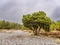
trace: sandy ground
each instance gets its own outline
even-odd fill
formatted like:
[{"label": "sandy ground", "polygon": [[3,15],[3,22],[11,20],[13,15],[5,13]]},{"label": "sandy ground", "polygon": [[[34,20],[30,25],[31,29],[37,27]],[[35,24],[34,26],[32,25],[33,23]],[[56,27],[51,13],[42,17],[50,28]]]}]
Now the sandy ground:
[{"label": "sandy ground", "polygon": [[30,36],[28,32],[24,32],[20,30],[16,30],[18,31],[7,31],[6,33],[2,32],[0,32],[0,45],[60,45],[60,44],[56,44],[56,41],[55,40],[57,39],[53,38],[49,38],[41,36]]}]

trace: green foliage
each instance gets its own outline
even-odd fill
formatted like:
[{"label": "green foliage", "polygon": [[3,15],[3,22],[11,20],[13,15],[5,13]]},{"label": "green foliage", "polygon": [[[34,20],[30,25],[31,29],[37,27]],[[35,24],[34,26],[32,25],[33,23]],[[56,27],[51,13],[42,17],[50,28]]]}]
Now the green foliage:
[{"label": "green foliage", "polygon": [[25,25],[21,25],[21,29],[24,30],[28,30],[30,29],[24,26]]},{"label": "green foliage", "polygon": [[10,22],[6,21],[2,20],[4,21],[0,20],[0,29],[20,29],[20,27],[21,25],[17,23]]},{"label": "green foliage", "polygon": [[56,27],[57,27],[55,22],[52,22],[50,26],[50,31],[52,31],[56,29]]},{"label": "green foliage", "polygon": [[51,31],[55,30],[60,31],[60,20],[55,21],[57,22],[52,22],[50,26],[50,30],[53,30]]},{"label": "green foliage", "polygon": [[41,28],[45,29],[45,31],[49,31],[50,26],[51,22],[50,18],[46,16],[45,12],[41,11],[37,12],[32,13],[34,14],[30,14],[24,15],[22,20],[25,27],[27,27],[32,30],[37,30],[39,28],[40,31],[40,27]]},{"label": "green foliage", "polygon": [[56,25],[57,29],[58,30],[60,31],[60,20],[57,20],[56,24],[57,26]]}]

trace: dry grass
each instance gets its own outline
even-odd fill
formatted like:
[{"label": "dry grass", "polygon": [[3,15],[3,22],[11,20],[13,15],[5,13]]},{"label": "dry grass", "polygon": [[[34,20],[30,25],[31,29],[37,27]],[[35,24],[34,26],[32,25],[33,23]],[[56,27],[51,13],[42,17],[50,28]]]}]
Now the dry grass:
[{"label": "dry grass", "polygon": [[2,29],[0,29],[0,32],[6,32],[6,30]]},{"label": "dry grass", "polygon": [[60,44],[60,40],[59,37],[56,41],[57,44]]}]

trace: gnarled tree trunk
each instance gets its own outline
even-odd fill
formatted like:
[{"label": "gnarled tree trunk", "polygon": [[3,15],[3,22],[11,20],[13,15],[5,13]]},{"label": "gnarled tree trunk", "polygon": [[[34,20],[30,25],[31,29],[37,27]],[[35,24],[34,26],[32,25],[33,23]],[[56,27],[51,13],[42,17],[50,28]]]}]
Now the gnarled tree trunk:
[{"label": "gnarled tree trunk", "polygon": [[40,31],[40,28],[39,28],[35,30],[33,30],[34,35],[39,35]]}]

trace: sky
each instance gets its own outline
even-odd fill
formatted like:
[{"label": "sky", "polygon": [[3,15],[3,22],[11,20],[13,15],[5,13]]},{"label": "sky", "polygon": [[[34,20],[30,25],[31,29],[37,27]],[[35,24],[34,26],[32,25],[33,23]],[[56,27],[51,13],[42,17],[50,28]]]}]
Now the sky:
[{"label": "sky", "polygon": [[15,22],[22,24],[22,18],[24,14],[32,13],[35,12],[40,11],[44,11],[47,15],[49,17],[53,20],[55,21],[60,19],[60,0],[0,0],[0,20],[4,20],[8,21]]}]

